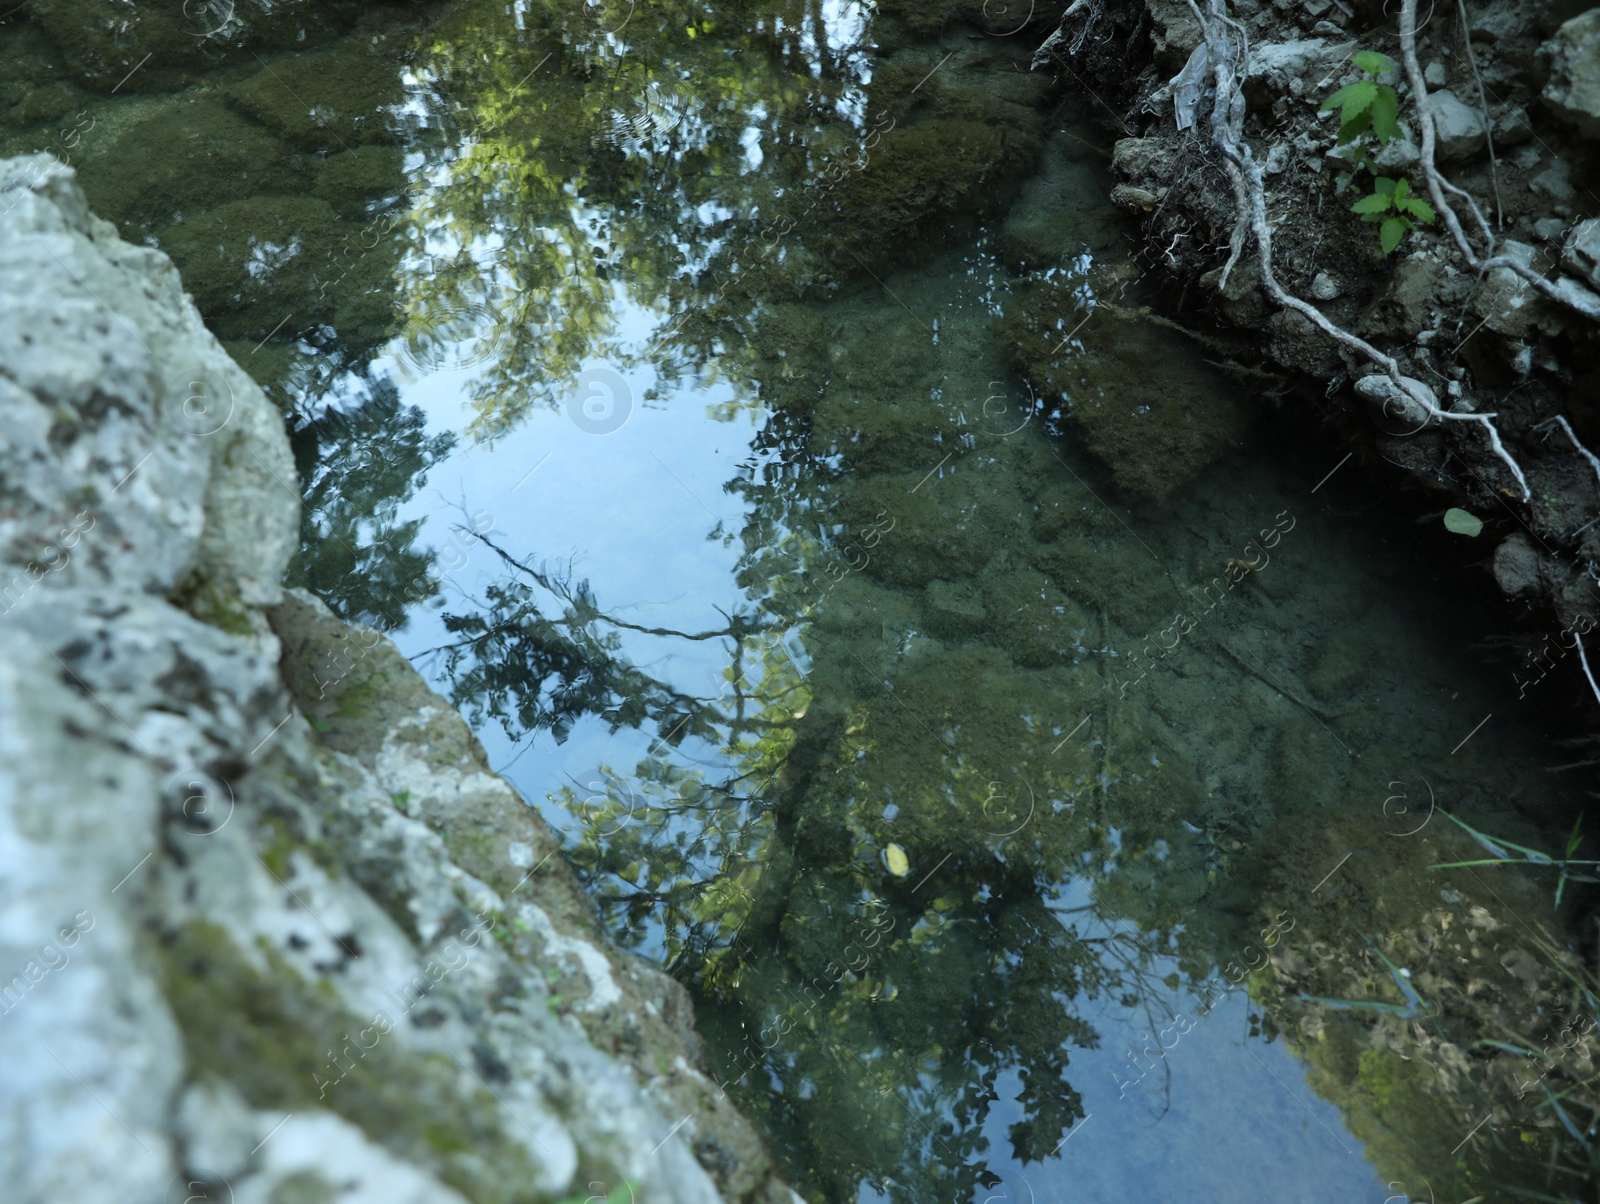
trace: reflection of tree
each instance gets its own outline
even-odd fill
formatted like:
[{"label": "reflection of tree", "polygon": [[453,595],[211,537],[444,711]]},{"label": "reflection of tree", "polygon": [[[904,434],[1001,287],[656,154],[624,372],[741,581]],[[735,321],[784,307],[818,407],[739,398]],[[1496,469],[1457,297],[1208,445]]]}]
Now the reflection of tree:
[{"label": "reflection of tree", "polygon": [[[1010,1132],[1014,1158],[1048,1157],[1084,1111],[1065,1077],[1070,1047],[1096,1044],[1077,1006],[1139,976],[1065,923],[1050,903],[1055,866],[1106,859],[1108,835],[1094,816],[1096,762],[1090,757],[1039,770],[1054,736],[1023,743],[1002,782],[958,753],[944,737],[905,722],[890,690],[860,699],[818,698],[795,664],[800,632],[773,614],[732,616],[723,629],[685,633],[627,623],[604,613],[589,589],[492,546],[510,572],[490,593],[484,612],[446,618],[460,639],[442,651],[458,700],[517,734],[541,726],[558,730],[584,712],[616,724],[654,725],[661,737],[637,767],[563,793],[583,829],[571,853],[619,936],[636,944],[658,937],[669,966],[697,987],[721,1073],[782,1146],[790,1167],[824,1198],[852,1198],[862,1182],[877,1183],[894,1199],[962,1198],[989,1180],[982,1129],[1002,1073],[1020,1077],[1023,1118]],[[730,653],[720,697],[692,697],[638,670],[623,653],[621,634],[720,642]],[[927,714],[958,746],[1004,716]],[[900,879],[885,870],[881,850],[901,840],[920,872]],[[949,703],[976,666],[941,665],[927,673],[950,678]],[[785,489],[747,482],[755,495],[782,513]],[[938,708],[933,682],[912,675],[902,685]],[[893,799],[892,820],[868,812],[866,798]],[[1019,708],[1039,702],[1024,691]]]},{"label": "reflection of tree", "polygon": [[[452,700],[479,722],[489,717],[499,722],[514,740],[530,730],[546,728],[563,741],[574,719],[586,714],[599,715],[615,728],[656,722],[666,742],[711,732],[714,718],[744,726],[743,714],[720,715],[707,704],[639,671],[620,652],[624,631],[696,641],[728,638],[738,647],[761,627],[739,611],[728,617],[727,627],[698,634],[638,625],[602,613],[586,581],[573,582],[569,575],[517,559],[489,538],[480,536],[509,572],[469,612],[441,616],[445,629],[462,637],[427,654],[441,656],[443,670],[452,681]],[[561,618],[547,618],[543,610],[553,602],[564,608]]]},{"label": "reflection of tree", "polygon": [[402,406],[394,382],[384,378],[363,383],[354,401],[301,424],[291,436],[303,485],[302,541],[290,569],[289,582],[312,589],[345,619],[391,629],[404,624],[407,608],[437,591],[431,573],[435,554],[414,544],[424,520],[397,520],[398,508],[421,488],[427,471],[451,448],[454,436],[425,434],[425,415],[416,406]]}]

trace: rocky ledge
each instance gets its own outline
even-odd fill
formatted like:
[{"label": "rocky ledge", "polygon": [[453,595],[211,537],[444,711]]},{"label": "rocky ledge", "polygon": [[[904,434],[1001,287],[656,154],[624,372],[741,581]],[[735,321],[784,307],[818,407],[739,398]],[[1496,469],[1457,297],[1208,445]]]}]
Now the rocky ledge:
[{"label": "rocky ledge", "polygon": [[315,598],[280,588],[300,524],[294,467],[280,415],[205,328],[165,254],[129,244],[89,211],[68,167],[40,155],[0,162],[0,1047],[0,1176],[16,1201],[304,1201],[791,1200],[757,1135],[706,1074],[687,993],[658,970],[608,944],[548,825],[489,769],[475,737],[380,633],[341,624]]}]

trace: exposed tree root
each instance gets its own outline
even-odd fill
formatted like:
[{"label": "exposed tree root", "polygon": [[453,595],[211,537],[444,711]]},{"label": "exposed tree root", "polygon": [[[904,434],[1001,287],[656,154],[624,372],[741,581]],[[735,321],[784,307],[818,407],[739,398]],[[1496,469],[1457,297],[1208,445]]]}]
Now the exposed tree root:
[{"label": "exposed tree root", "polygon": [[[1206,0],[1207,12],[1194,0],[1187,0],[1204,34],[1216,93],[1210,118],[1212,141],[1221,152],[1235,195],[1237,215],[1230,242],[1230,253],[1218,287],[1223,286],[1253,237],[1263,286],[1273,301],[1302,315],[1332,339],[1383,370],[1397,389],[1435,420],[1474,422],[1482,427],[1494,451],[1512,473],[1526,502],[1532,494],[1522,469],[1507,450],[1493,421],[1498,414],[1442,410],[1430,394],[1408,382],[1395,358],[1329,320],[1318,308],[1287,291],[1275,277],[1272,236],[1266,213],[1266,191],[1261,167],[1242,134],[1246,106],[1240,85],[1248,60],[1248,36],[1241,24],[1227,16],[1223,0]],[[1434,132],[1425,114],[1421,121],[1425,148],[1424,159],[1430,166]],[[1414,35],[1415,0],[1405,0],[1412,26],[1410,66],[1415,66]],[[1440,202],[1440,212],[1448,212],[1460,245],[1467,246],[1454,215]],[[1429,177],[1431,190],[1438,195],[1440,178],[1435,171]],[[1499,260],[1480,261],[1488,266],[1499,266]],[[1414,86],[1421,90],[1420,70]],[[1477,268],[1481,262],[1468,258]]]}]

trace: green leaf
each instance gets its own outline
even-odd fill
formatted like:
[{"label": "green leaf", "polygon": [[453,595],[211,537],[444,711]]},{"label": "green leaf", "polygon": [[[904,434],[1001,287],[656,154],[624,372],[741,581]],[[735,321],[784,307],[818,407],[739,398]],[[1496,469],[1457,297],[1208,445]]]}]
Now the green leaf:
[{"label": "green leaf", "polygon": [[1375,95],[1369,107],[1369,113],[1375,135],[1383,142],[1387,142],[1399,136],[1398,118],[1399,110],[1399,98],[1393,89],[1380,85],[1374,85]]},{"label": "green leaf", "polygon": [[1409,181],[1403,178],[1394,183],[1392,191],[1397,208],[1404,209],[1405,207],[1403,203],[1409,194],[1410,188]]},{"label": "green leaf", "polygon": [[1380,244],[1383,254],[1390,254],[1413,226],[1408,218],[1400,217],[1391,217],[1384,221],[1380,230]]},{"label": "green leaf", "polygon": [[1341,107],[1341,125],[1348,127],[1358,117],[1366,113],[1378,95],[1378,85],[1370,81],[1361,81],[1337,90],[1324,103],[1324,108]]},{"label": "green leaf", "polygon": [[1425,223],[1432,223],[1436,217],[1435,211],[1428,203],[1417,198],[1413,197],[1406,199],[1402,208]]},{"label": "green leaf", "polygon": [[[1359,83],[1348,85],[1337,90],[1325,99],[1319,107],[1319,111],[1328,111],[1334,108],[1343,106],[1357,96],[1364,95],[1362,89],[1375,89],[1375,85],[1363,81]],[[1371,103],[1369,98],[1366,103]]]},{"label": "green leaf", "polygon": [[1444,526],[1453,533],[1474,537],[1481,533],[1484,525],[1481,519],[1461,508],[1450,508],[1444,514]]},{"label": "green leaf", "polygon": [[1386,197],[1392,195],[1398,186],[1396,181],[1386,177],[1374,177],[1374,189],[1375,193]]},{"label": "green leaf", "polygon": [[1370,74],[1377,75],[1394,68],[1396,64],[1386,56],[1381,53],[1373,51],[1361,51],[1351,55],[1351,61],[1360,69]]},{"label": "green leaf", "polygon": [[1389,196],[1378,194],[1373,194],[1359,200],[1352,207],[1353,212],[1364,214],[1377,214],[1387,212],[1392,206],[1392,200]]}]

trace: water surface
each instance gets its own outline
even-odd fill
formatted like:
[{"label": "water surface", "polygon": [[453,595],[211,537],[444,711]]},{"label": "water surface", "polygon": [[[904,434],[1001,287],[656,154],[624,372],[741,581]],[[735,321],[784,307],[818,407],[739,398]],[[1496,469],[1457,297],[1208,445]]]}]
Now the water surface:
[{"label": "water surface", "polygon": [[[1261,392],[1261,380],[1145,310],[1161,301],[1107,203],[1108,142],[1091,109],[1027,67],[1032,41],[993,14],[941,21],[889,5],[464,5],[327,18],[299,43],[174,66],[144,89],[57,88],[81,134],[54,138],[102,212],[173,255],[212,326],[292,417],[309,510],[297,576],[346,616],[382,626],[471,720],[499,770],[559,829],[615,936],[691,986],[717,1077],[765,1131],[796,1188],[816,1200],[1461,1200],[1527,1184],[1567,1119],[1517,1087],[1538,1059],[1517,1054],[1589,1008],[1546,874],[1430,867],[1480,851],[1451,819],[1547,850],[1575,814],[1541,722],[1491,657],[1462,651],[1501,634],[1483,588],[1454,568],[1435,517],[1390,500],[1386,482]],[[5,51],[42,78],[71,57],[31,20]],[[13,110],[6,149],[36,148],[46,127]]]}]

